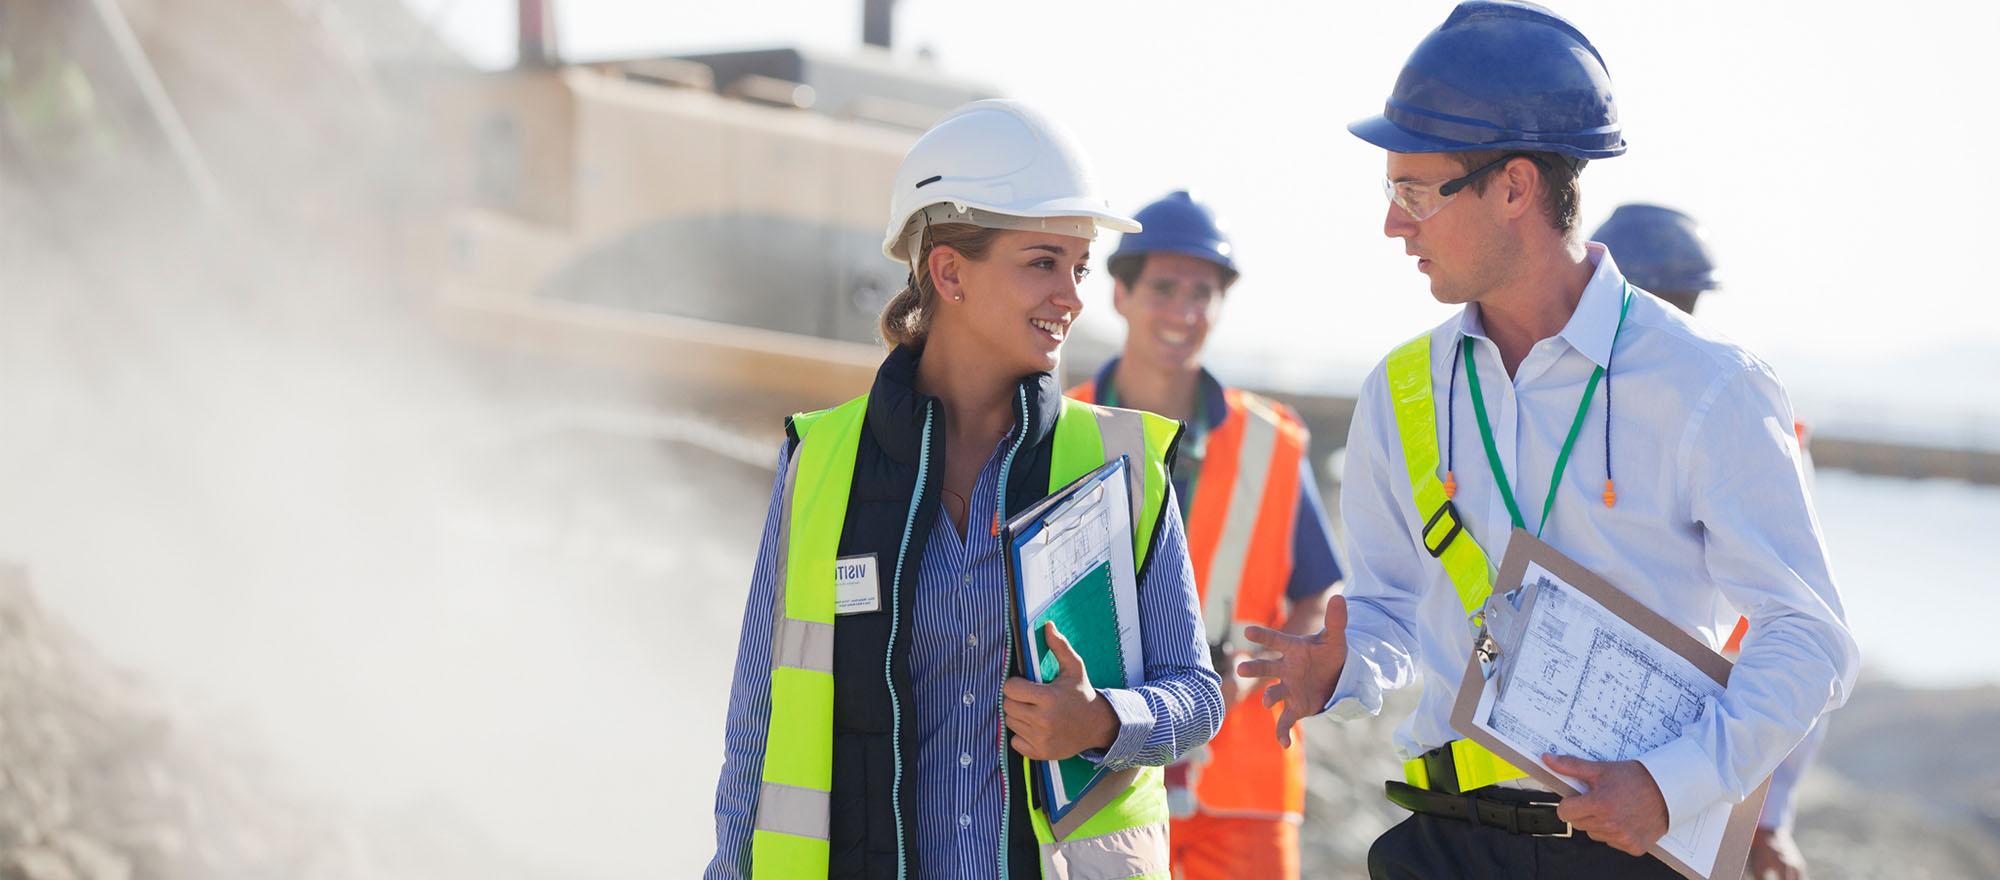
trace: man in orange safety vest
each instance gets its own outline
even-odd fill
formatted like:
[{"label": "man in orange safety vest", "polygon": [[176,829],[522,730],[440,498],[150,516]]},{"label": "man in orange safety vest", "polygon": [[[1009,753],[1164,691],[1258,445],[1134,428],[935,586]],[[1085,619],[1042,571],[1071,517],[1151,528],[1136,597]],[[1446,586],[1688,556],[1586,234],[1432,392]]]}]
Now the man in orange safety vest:
[{"label": "man in orange safety vest", "polygon": [[1207,207],[1179,190],[1139,211],[1143,232],[1126,234],[1109,260],[1116,310],[1128,323],[1122,354],[1069,394],[1085,401],[1148,410],[1187,422],[1174,477],[1188,532],[1203,620],[1227,710],[1223,727],[1206,748],[1168,770],[1173,865],[1180,880],[1299,877],[1298,826],[1302,818],[1306,772],[1303,745],[1281,747],[1275,736],[1276,711],[1258,699],[1265,681],[1238,678],[1233,669],[1252,647],[1241,635],[1251,623],[1300,633],[1315,631],[1342,575],[1309,461],[1307,428],[1287,405],[1223,385],[1200,364],[1205,341],[1238,274],[1232,246]]}]

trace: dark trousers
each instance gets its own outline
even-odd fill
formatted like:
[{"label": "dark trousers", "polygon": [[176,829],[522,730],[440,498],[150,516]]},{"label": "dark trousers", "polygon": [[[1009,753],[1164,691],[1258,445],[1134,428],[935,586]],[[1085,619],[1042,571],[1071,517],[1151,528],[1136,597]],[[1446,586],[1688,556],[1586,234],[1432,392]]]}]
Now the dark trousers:
[{"label": "dark trousers", "polygon": [[1583,835],[1567,838],[1519,834],[1458,819],[1414,814],[1376,839],[1367,856],[1371,880],[1439,880],[1483,878],[1652,878],[1679,880],[1680,874],[1651,856],[1633,857]]}]

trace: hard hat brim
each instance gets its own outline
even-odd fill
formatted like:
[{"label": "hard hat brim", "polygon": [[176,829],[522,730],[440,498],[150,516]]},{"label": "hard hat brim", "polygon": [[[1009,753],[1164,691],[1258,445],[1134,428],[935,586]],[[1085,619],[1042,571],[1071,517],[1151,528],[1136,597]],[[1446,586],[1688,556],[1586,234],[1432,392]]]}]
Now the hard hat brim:
[{"label": "hard hat brim", "polygon": [[1462,152],[1491,149],[1492,145],[1449,140],[1416,133],[1395,124],[1382,115],[1378,114],[1352,123],[1346,127],[1352,134],[1373,145],[1394,153],[1425,153]]},{"label": "hard hat brim", "polygon": [[[947,200],[952,204],[965,208],[1027,219],[1081,217],[1090,219],[1096,226],[1124,233],[1140,232],[1144,228],[1140,222],[1129,216],[1108,211],[1100,200],[1088,198],[1065,198],[1045,201],[1029,207],[1010,206],[1005,209],[969,200]],[[883,243],[882,253],[892,261],[907,262],[910,258],[904,243],[904,234],[892,233]],[[932,205],[945,203],[935,201]]]},{"label": "hard hat brim", "polygon": [[1013,208],[1003,212],[1025,217],[1040,218],[1078,216],[1091,218],[1101,227],[1124,233],[1142,232],[1143,225],[1131,216],[1110,212],[1101,201],[1085,198],[1067,198],[1045,202],[1028,209]]},{"label": "hard hat brim", "polygon": [[1442,153],[1499,150],[1552,153],[1585,160],[1591,160],[1615,157],[1624,154],[1626,148],[1622,139],[1607,147],[1593,148],[1559,141],[1518,137],[1491,141],[1464,141],[1414,132],[1379,114],[1348,124],[1348,130],[1361,139],[1391,152],[1402,153]]}]

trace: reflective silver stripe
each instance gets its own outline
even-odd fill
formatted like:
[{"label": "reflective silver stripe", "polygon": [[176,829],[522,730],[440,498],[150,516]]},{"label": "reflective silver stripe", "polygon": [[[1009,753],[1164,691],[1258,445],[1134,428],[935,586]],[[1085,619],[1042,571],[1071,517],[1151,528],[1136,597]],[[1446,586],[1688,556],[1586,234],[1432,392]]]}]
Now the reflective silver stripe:
[{"label": "reflective silver stripe", "polygon": [[[783,666],[831,672],[833,635],[831,625],[791,619],[785,615],[792,512],[803,443],[793,448],[785,474],[774,582],[772,668]],[[761,780],[753,829],[824,840],[827,836],[830,822],[830,793]]]},{"label": "reflective silver stripe", "polygon": [[1084,839],[1042,844],[1043,876],[1072,880],[1125,880],[1129,878],[1169,875],[1168,827],[1161,823],[1140,826]]},{"label": "reflective silver stripe", "polygon": [[1248,552],[1261,510],[1261,505],[1278,436],[1277,416],[1258,406],[1246,406],[1244,432],[1237,454],[1237,469],[1222,530],[1207,573],[1208,579],[1202,603],[1206,636],[1210,644],[1221,644],[1232,636],[1230,626]]},{"label": "reflective silver stripe", "polygon": [[800,620],[782,616],[778,619],[774,634],[774,665],[828,673],[832,673],[834,645],[834,627],[830,624]]},{"label": "reflective silver stripe", "polygon": [[830,823],[830,793],[765,781],[761,783],[754,830],[779,833],[821,840],[827,840]]},{"label": "reflective silver stripe", "polygon": [[1141,772],[1140,768],[1130,768],[1108,774],[1084,794],[1061,819],[1051,825],[1051,832],[1058,841],[1073,833],[1100,810],[1137,782]]},{"label": "reflective silver stripe", "polygon": [[774,578],[775,586],[773,608],[773,667],[780,665],[779,656],[783,650],[782,641],[774,636],[785,628],[791,523],[795,491],[804,441],[802,437],[792,450],[788,460],[780,509],[779,535]]},{"label": "reflective silver stripe", "polygon": [[1093,406],[1097,418],[1101,440],[1107,462],[1121,455],[1128,456],[1128,469],[1132,476],[1131,515],[1135,533],[1139,530],[1144,507],[1146,482],[1150,476],[1147,464],[1143,416],[1139,412],[1109,407]]}]

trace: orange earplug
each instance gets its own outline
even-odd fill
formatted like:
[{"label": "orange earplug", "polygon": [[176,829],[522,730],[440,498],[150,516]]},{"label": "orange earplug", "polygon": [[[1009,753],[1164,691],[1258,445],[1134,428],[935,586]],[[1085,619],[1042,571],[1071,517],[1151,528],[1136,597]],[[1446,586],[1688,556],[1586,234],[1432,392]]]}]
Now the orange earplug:
[{"label": "orange earplug", "polygon": [[1444,492],[1448,500],[1454,498],[1457,486],[1453,472],[1448,470],[1443,485]]},{"label": "orange earplug", "polygon": [[1603,497],[1604,503],[1607,508],[1611,508],[1615,506],[1617,494],[1612,480],[1606,479]]}]

